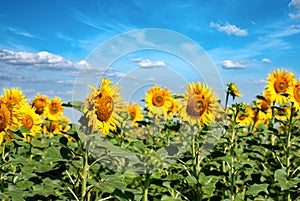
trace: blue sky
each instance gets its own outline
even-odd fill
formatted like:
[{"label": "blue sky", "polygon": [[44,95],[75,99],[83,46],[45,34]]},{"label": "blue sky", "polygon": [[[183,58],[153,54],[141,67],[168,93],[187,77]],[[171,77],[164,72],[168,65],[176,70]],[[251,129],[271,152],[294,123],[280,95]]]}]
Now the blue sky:
[{"label": "blue sky", "polygon": [[[130,72],[139,68],[158,69],[167,67],[184,76],[186,81],[196,81],[197,77],[188,71],[189,65],[178,57],[158,51],[140,51],[122,55],[109,66],[99,66],[97,71],[92,70],[87,60],[101,44],[122,33],[139,29],[155,28],[173,31],[189,38],[201,47],[209,56],[213,62],[224,84],[230,81],[237,83],[243,96],[239,101],[250,102],[264,88],[266,76],[276,68],[285,68],[294,72],[296,77],[300,77],[300,0],[251,0],[247,1],[235,0],[187,0],[183,1],[109,0],[93,0],[89,1],[77,0],[62,0],[40,1],[35,0],[21,1],[2,1],[0,9],[0,87],[20,87],[28,98],[34,97],[37,91],[50,97],[59,96],[65,101],[71,100],[74,94],[74,83],[78,85],[83,84],[76,80],[79,72],[99,77],[105,68],[106,75],[113,80],[119,80]],[[141,73],[142,78],[155,84],[155,79],[146,73]],[[161,74],[171,79],[171,74],[161,71]],[[140,84],[137,88],[141,88],[140,95],[143,88]]]}]

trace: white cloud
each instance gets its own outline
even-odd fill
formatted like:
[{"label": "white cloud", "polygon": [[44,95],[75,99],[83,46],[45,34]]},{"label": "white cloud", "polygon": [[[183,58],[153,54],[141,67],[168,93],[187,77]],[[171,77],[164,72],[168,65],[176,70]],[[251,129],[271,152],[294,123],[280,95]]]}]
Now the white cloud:
[{"label": "white cloud", "polygon": [[268,63],[273,62],[268,58],[263,58],[261,61],[264,63]]},{"label": "white cloud", "polygon": [[252,84],[255,84],[262,85],[266,84],[266,80],[264,79],[249,79],[248,82]]},{"label": "white cloud", "polygon": [[289,13],[290,18],[295,19],[300,17],[300,0],[291,0],[291,1],[288,5],[294,9],[296,11],[292,13]]},{"label": "white cloud", "polygon": [[227,23],[224,25],[222,25],[218,23],[211,22],[210,25],[211,28],[214,28],[221,32],[225,32],[228,35],[242,36],[246,36],[248,35],[248,31],[246,29],[242,29],[238,27],[235,25],[234,25]]},{"label": "white cloud", "polygon": [[16,28],[9,28],[7,29],[15,34],[30,38],[36,38],[36,37],[28,32],[22,31]]},{"label": "white cloud", "polygon": [[130,59],[132,60],[130,61],[137,62],[139,66],[144,68],[159,67],[166,67],[167,65],[162,61],[152,61],[148,59],[140,58],[132,58],[134,59]]},{"label": "white cloud", "polygon": [[246,65],[241,61],[225,60],[221,63],[221,66],[226,69],[242,69],[246,67]]},{"label": "white cloud", "polygon": [[66,59],[61,56],[50,53],[46,51],[42,51],[37,53],[27,52],[16,52],[4,49],[0,49],[0,61],[1,61],[7,64],[16,65],[31,65],[37,67],[57,70],[58,69],[90,69],[91,67],[86,61],[82,60],[78,62],[73,62]]}]

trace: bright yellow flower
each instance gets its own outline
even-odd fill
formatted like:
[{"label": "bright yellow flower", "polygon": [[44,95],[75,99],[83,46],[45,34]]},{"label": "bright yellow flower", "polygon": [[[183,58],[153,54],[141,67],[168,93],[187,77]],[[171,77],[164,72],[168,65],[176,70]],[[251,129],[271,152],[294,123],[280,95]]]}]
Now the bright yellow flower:
[{"label": "bright yellow flower", "polygon": [[64,109],[62,105],[63,103],[59,97],[56,97],[47,102],[49,103],[47,105],[45,108],[45,110],[44,112],[48,119],[51,120],[58,120],[64,112]]},{"label": "bright yellow flower", "polygon": [[6,104],[2,103],[0,103],[0,143],[1,145],[3,141],[8,138],[6,131],[11,125],[11,113],[7,107]]},{"label": "bright yellow flower", "polygon": [[180,109],[180,105],[178,100],[174,98],[169,99],[171,100],[171,107],[168,109],[166,117],[168,119],[172,118],[174,115],[178,114]]},{"label": "bright yellow flower", "polygon": [[19,110],[20,107],[27,105],[27,102],[24,95],[23,95],[22,91],[17,88],[12,88],[8,90],[6,89],[4,89],[4,94],[1,98],[1,102],[7,105],[7,108],[12,112],[15,110]]},{"label": "bright yellow flower", "polygon": [[53,134],[60,134],[61,132],[61,128],[59,124],[59,120],[44,120],[44,125],[43,129],[44,129],[43,131],[44,133],[50,135],[48,136],[53,137]]},{"label": "bright yellow flower", "polygon": [[131,122],[132,120],[131,126],[136,126],[139,125],[135,122],[143,120],[143,118],[142,107],[136,103],[130,103],[127,108],[128,113],[130,117]]},{"label": "bright yellow flower", "polygon": [[201,125],[208,124],[214,121],[216,116],[218,112],[218,108],[220,108],[218,105],[218,98],[216,94],[212,92],[211,88],[208,88],[207,85],[202,85],[199,81],[197,84],[193,83],[189,83],[186,90],[184,97],[183,104],[180,112],[180,116],[182,120],[187,121],[192,125],[197,124]]},{"label": "bright yellow flower", "polygon": [[150,117],[152,114],[157,115],[163,115],[165,118],[167,115],[167,113],[172,104],[171,101],[170,91],[166,89],[162,88],[161,88],[156,85],[148,90],[148,91],[145,98],[146,106],[149,111]]},{"label": "bright yellow flower", "polygon": [[35,109],[29,106],[22,106],[14,119],[14,123],[15,121],[18,125],[17,127],[19,128],[23,126],[24,127],[29,131],[26,132],[22,131],[23,136],[26,141],[30,139],[30,136],[36,137],[39,132],[41,132],[42,128],[42,122],[39,115],[35,113]]},{"label": "bright yellow flower", "polygon": [[269,74],[267,78],[267,84],[266,89],[270,95],[272,103],[274,101],[278,103],[283,103],[287,102],[287,97],[282,94],[284,94],[288,93],[288,92],[292,86],[292,81],[294,78],[294,74],[283,69],[282,70],[278,69],[272,72],[272,74]]},{"label": "bright yellow flower", "polygon": [[70,129],[69,122],[70,124],[70,119],[64,116],[62,116],[61,118],[60,116],[59,123],[60,121],[59,126],[61,131],[66,132]]},{"label": "bright yellow flower", "polygon": [[240,97],[243,95],[239,93],[239,89],[237,87],[235,83],[229,82],[227,85],[227,89],[229,94],[233,97],[234,100],[235,98],[236,97]]},{"label": "bright yellow flower", "polygon": [[299,77],[298,82],[295,78],[292,83],[292,87],[288,89],[288,94],[290,94],[290,100],[293,104],[294,108],[295,106],[296,111],[300,109],[300,79]]},{"label": "bright yellow flower", "polygon": [[32,107],[36,108],[35,109],[35,112],[40,115],[43,116],[45,113],[44,112],[46,105],[47,107],[48,101],[48,97],[46,96],[42,96],[38,93],[34,99],[32,103]]},{"label": "bright yellow flower", "polygon": [[289,119],[291,114],[291,107],[289,106],[280,106],[280,107],[275,109],[275,116],[278,120],[285,121]]},{"label": "bright yellow flower", "polygon": [[[88,119],[88,124],[92,129],[93,132],[98,130],[98,127],[104,135],[108,134],[110,130],[114,132],[122,119],[118,114],[123,110],[124,110],[122,102],[123,100],[120,95],[120,89],[117,84],[111,86],[112,82],[104,78],[102,81],[101,87],[97,90],[92,86],[92,94],[87,96],[87,101],[85,105],[86,116]],[[92,102],[90,101],[92,98]]]}]

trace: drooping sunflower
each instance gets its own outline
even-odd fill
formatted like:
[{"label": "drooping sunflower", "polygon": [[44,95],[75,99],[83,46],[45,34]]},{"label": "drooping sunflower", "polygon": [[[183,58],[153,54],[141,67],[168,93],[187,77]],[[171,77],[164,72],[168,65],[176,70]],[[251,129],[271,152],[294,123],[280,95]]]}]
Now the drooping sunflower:
[{"label": "drooping sunflower", "polygon": [[131,126],[138,126],[137,121],[139,121],[143,120],[143,118],[142,107],[136,103],[131,103],[127,106],[127,110],[130,117],[131,122],[132,120]]},{"label": "drooping sunflower", "polygon": [[17,122],[18,126],[18,128],[22,127],[22,126],[26,128],[27,131],[22,131],[23,137],[24,135],[25,140],[28,140],[30,135],[34,137],[42,130],[42,122],[39,115],[35,113],[35,109],[29,106],[24,106],[20,108],[20,111],[19,111],[14,119],[14,122]]},{"label": "drooping sunflower", "polygon": [[[110,130],[115,131],[121,120],[119,113],[124,110],[124,104],[122,104],[123,99],[120,95],[120,89],[117,84],[111,86],[112,82],[103,77],[101,87],[97,90],[94,88],[92,88],[92,94],[88,95],[88,98],[92,99],[92,102],[85,104],[86,116],[88,119],[88,125],[95,129],[101,128],[100,129],[104,135],[108,134]],[[92,130],[95,131],[97,130]]]},{"label": "drooping sunflower", "polygon": [[48,97],[46,96],[41,96],[39,92],[35,97],[33,101],[32,102],[32,108],[33,106],[35,108],[35,112],[40,115],[42,116],[46,116],[45,115],[44,111],[48,103]]},{"label": "drooping sunflower", "polygon": [[294,78],[294,74],[283,69],[282,70],[278,69],[276,70],[275,70],[270,74],[268,76],[266,82],[267,80],[266,92],[267,90],[270,95],[270,97],[272,102],[274,101],[278,103],[283,103],[287,102],[287,96],[283,95],[289,92],[292,85],[292,81]]},{"label": "drooping sunflower", "polygon": [[227,84],[227,88],[228,92],[226,93],[229,93],[233,98],[234,100],[235,98],[236,97],[241,97],[242,95],[243,94],[239,93],[239,89],[237,87],[235,83],[230,82]]},{"label": "drooping sunflower", "polygon": [[145,98],[146,106],[149,111],[149,115],[152,116],[153,114],[156,115],[163,115],[165,118],[167,115],[167,113],[169,109],[172,105],[170,91],[164,88],[160,88],[159,86],[155,85],[155,86],[149,89],[147,93]]},{"label": "drooping sunflower", "polygon": [[166,118],[168,119],[172,118],[175,114],[178,114],[180,109],[180,105],[178,99],[174,98],[169,99],[171,100],[171,105],[167,112]]},{"label": "drooping sunflower", "polygon": [[58,120],[64,112],[64,109],[62,105],[63,103],[59,97],[54,97],[54,98],[48,101],[48,103],[45,108],[44,112],[48,119],[53,120]]},{"label": "drooping sunflower", "polygon": [[185,121],[187,121],[192,125],[198,124],[199,125],[209,124],[209,123],[214,121],[217,113],[218,103],[218,98],[216,94],[206,85],[202,85],[199,81],[197,84],[193,83],[189,83],[186,89],[183,102],[182,107],[180,111],[180,118]]},{"label": "drooping sunflower", "polygon": [[11,125],[11,113],[7,107],[6,104],[2,103],[0,103],[0,143],[1,145],[4,140],[4,139],[8,139],[9,137],[6,132],[6,131]]},{"label": "drooping sunflower", "polygon": [[290,94],[290,98],[289,96],[291,102],[293,103],[293,107],[295,107],[296,111],[300,109],[300,79],[299,77],[298,82],[295,78],[292,82],[292,87],[288,89],[288,94]]}]

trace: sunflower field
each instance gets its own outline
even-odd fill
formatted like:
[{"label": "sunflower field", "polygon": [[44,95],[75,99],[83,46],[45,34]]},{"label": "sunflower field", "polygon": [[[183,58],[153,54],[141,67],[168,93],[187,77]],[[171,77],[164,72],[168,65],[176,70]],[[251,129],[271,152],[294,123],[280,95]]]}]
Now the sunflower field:
[{"label": "sunflower field", "polygon": [[[224,93],[225,103],[220,102],[218,96],[210,87],[203,83],[188,83],[184,94],[174,94],[169,90],[156,85],[148,89],[143,100],[145,106],[135,103],[126,103],[122,97],[119,86],[104,77],[98,87],[90,86],[91,91],[83,102],[74,100],[65,103],[58,97],[51,98],[37,93],[33,100],[27,99],[19,88],[5,89],[0,98],[0,200],[61,200],[102,201],[106,200],[135,201],[178,201],[183,200],[202,201],[245,201],[283,201],[300,200],[300,79],[296,79],[293,73],[283,69],[278,69],[267,75],[265,89],[250,103],[239,102],[238,97],[242,96],[234,83],[228,83]],[[73,123],[63,114],[66,107],[80,111],[82,115],[77,123]]]}]

